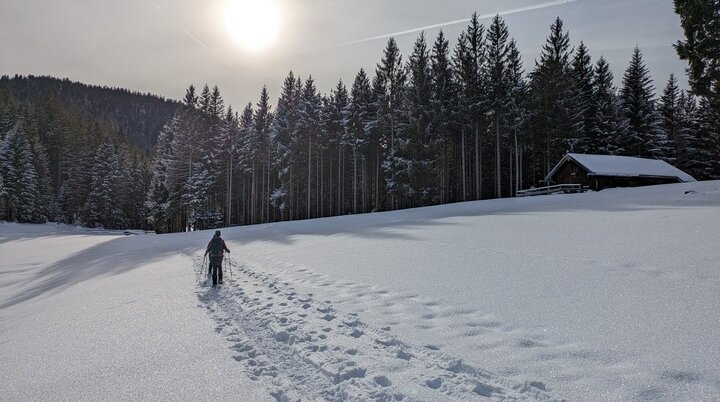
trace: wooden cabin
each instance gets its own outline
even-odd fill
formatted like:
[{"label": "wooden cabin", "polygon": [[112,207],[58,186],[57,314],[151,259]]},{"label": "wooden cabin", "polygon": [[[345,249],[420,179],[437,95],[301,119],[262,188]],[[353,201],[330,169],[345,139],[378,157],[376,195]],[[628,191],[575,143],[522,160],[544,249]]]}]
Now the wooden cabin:
[{"label": "wooden cabin", "polygon": [[584,188],[588,188],[597,191],[607,188],[622,187],[632,187],[696,181],[692,176],[661,160],[621,156],[581,154],[568,153],[550,172],[545,179],[546,184],[580,184]]}]

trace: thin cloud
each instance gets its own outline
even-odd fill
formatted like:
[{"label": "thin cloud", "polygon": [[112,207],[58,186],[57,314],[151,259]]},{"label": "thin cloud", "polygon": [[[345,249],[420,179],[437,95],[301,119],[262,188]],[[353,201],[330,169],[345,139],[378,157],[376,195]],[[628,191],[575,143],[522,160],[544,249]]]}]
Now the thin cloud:
[{"label": "thin cloud", "polygon": [[210,49],[201,41],[196,37],[186,30],[183,30],[184,34],[201,46],[206,50],[210,51]]},{"label": "thin cloud", "polygon": [[[461,19],[419,27],[397,32],[389,33],[352,41],[330,46],[324,49],[330,49],[358,44],[378,40],[410,34],[438,28],[466,23],[470,22],[470,18]],[[486,19],[494,17],[496,15],[504,16],[538,10],[567,4],[576,2],[581,0],[556,0],[519,8],[500,11],[495,13],[482,15],[478,16],[479,19]]]}]

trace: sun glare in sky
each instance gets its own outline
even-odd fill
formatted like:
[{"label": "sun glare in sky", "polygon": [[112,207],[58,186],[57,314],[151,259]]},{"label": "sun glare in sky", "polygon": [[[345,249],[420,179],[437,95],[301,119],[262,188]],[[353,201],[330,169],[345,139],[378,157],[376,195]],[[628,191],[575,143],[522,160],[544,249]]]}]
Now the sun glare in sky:
[{"label": "sun glare in sky", "polygon": [[277,0],[228,0],[225,15],[225,23],[228,34],[237,45],[247,50],[255,52],[266,49],[276,42],[281,29],[281,13]]}]

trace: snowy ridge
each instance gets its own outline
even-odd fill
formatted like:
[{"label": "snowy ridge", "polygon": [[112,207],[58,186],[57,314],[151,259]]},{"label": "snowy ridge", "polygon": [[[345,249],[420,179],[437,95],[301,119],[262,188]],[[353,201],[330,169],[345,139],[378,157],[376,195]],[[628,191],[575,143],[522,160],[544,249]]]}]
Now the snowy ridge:
[{"label": "snowy ridge", "polygon": [[[267,383],[272,395],[279,401],[312,400],[501,400],[545,401],[555,400],[542,382],[515,383],[466,364],[462,360],[445,355],[433,345],[417,346],[399,340],[393,335],[391,327],[373,328],[362,321],[357,313],[339,314],[331,302],[316,300],[312,294],[298,294],[289,282],[281,282],[272,275],[260,274],[245,266],[235,267],[232,280],[226,271],[226,283],[218,289],[199,286],[198,298],[217,323],[216,330],[223,335],[237,354],[234,358],[243,368],[250,379]],[[202,284],[204,273],[200,261],[196,257],[194,264],[198,279]]]}]

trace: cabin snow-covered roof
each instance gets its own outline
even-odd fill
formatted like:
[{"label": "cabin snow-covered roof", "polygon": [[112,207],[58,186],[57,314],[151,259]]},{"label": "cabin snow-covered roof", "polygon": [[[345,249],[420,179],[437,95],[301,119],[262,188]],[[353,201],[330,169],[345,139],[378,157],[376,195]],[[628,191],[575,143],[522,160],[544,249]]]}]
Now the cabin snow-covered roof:
[{"label": "cabin snow-covered roof", "polygon": [[696,181],[692,176],[673,166],[661,160],[622,156],[583,154],[568,153],[552,170],[546,177],[546,182],[550,180],[564,164],[567,161],[571,159],[581,166],[587,171],[589,176],[639,177],[675,177],[684,182],[692,182]]}]

